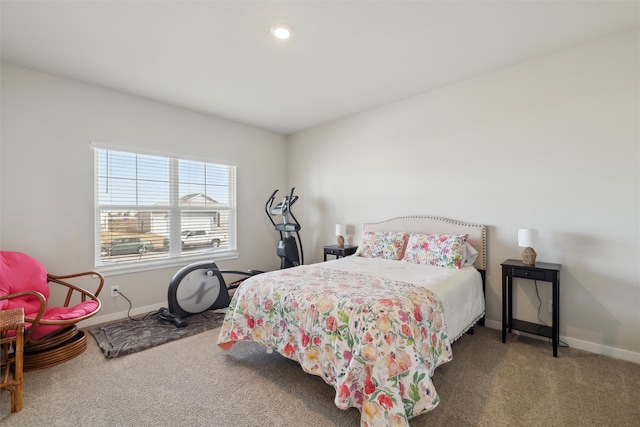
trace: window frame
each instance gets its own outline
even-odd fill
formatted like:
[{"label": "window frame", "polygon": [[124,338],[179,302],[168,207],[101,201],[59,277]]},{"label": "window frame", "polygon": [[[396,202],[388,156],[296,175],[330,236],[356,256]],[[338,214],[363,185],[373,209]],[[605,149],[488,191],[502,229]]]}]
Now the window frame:
[{"label": "window frame", "polygon": [[[237,162],[191,156],[182,154],[155,151],[91,141],[91,147],[94,153],[94,169],[93,173],[94,185],[94,235],[93,240],[95,269],[107,276],[175,267],[181,267],[199,261],[211,260],[213,255],[216,261],[235,259],[239,257],[237,246],[238,235],[237,220]],[[98,163],[100,150],[113,151],[136,155],[154,156],[169,160],[170,167],[169,182],[170,188],[168,196],[169,205],[158,210],[167,210],[169,214],[169,236],[180,236],[182,232],[181,227],[182,212],[212,211],[211,207],[187,206],[180,206],[178,165],[180,161],[192,161],[217,166],[225,166],[230,168],[230,199],[227,207],[223,210],[228,212],[228,249],[212,251],[198,251],[194,253],[184,253],[179,243],[171,243],[166,257],[117,263],[104,262],[101,253],[101,213],[106,210],[122,211],[126,210],[137,211],[144,211],[153,210],[153,206],[141,205],[115,204],[100,204],[99,197],[99,170]],[[180,238],[171,240],[179,242]]]}]

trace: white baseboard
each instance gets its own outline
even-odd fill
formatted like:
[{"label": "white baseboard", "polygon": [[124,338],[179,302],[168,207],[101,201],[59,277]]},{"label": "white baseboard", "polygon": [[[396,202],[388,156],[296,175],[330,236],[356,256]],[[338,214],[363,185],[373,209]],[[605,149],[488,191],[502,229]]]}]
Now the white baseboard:
[{"label": "white baseboard", "polygon": [[[79,328],[86,328],[100,324],[125,319],[127,318],[127,310],[105,315],[97,315],[77,324]],[[158,310],[163,307],[167,307],[167,303],[155,304],[130,310],[129,315],[133,317],[139,315],[149,313],[149,312]],[[222,309],[213,310],[214,312],[226,313],[227,307]]]},{"label": "white baseboard", "polygon": [[[104,323],[110,322],[127,318],[127,310],[123,310],[118,312],[104,315],[97,315],[79,323],[78,326],[80,328],[85,328]],[[161,303],[132,309],[129,313],[130,316],[135,316],[157,310],[163,307],[167,307],[166,301],[165,303]]]},{"label": "white baseboard", "polygon": [[[622,349],[607,346],[600,344],[585,341],[568,337],[560,336],[560,340],[568,344],[570,347],[586,351],[593,353],[611,357],[640,364],[640,353],[638,353]],[[485,326],[492,329],[501,330],[503,325],[500,321],[496,321],[485,319]],[[513,331],[513,333],[519,334],[536,339],[545,340],[549,339],[547,338],[519,331]]]},{"label": "white baseboard", "polygon": [[[640,364],[640,353],[630,351],[572,338],[561,336],[560,340],[566,342],[570,347],[590,352]],[[127,318],[127,311],[123,311],[115,313],[95,316],[80,323],[78,327],[85,328],[99,324]],[[132,309],[129,315],[134,316],[150,312],[167,305],[165,303],[158,304]],[[502,322],[485,319],[485,326],[492,329],[502,330]],[[536,339],[549,340],[547,338],[518,331],[512,332]]]}]

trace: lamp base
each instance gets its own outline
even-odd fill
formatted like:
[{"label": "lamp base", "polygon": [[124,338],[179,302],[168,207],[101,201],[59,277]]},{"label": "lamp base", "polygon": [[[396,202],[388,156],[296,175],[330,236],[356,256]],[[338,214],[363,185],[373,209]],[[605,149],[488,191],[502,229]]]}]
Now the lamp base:
[{"label": "lamp base", "polygon": [[337,243],[338,247],[343,248],[345,243],[345,241],[344,237],[340,235],[337,239]]},{"label": "lamp base", "polygon": [[535,265],[537,253],[530,247],[528,247],[523,250],[522,255],[523,264],[528,265]]}]

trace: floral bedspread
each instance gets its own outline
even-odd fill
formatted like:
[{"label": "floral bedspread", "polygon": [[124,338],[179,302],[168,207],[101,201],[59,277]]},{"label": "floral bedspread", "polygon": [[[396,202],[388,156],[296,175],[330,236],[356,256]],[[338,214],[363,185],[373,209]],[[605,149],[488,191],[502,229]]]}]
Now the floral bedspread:
[{"label": "floral bedspread", "polygon": [[357,407],[361,413],[361,426],[408,426],[408,419],[432,409],[440,402],[431,380],[435,368],[452,359],[451,347],[444,323],[444,310],[437,296],[425,288],[376,276],[309,265],[261,274],[245,281],[235,292],[218,338],[218,345],[227,350],[236,341],[252,341],[260,343],[299,363],[305,372],[320,376],[336,390],[335,404],[342,409]]}]

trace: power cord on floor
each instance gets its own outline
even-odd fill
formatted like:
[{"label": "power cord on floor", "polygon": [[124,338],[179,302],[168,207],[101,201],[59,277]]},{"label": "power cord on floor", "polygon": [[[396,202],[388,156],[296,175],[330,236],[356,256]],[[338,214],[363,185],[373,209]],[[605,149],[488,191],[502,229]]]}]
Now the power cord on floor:
[{"label": "power cord on floor", "polygon": [[538,288],[537,280],[534,280],[535,289],[536,293],[536,296],[539,302],[539,304],[537,312],[537,318],[539,322],[546,326],[549,326],[545,321],[540,318],[540,312],[542,304],[541,297],[540,299]]},{"label": "power cord on floor", "polygon": [[[536,294],[539,304],[537,312],[537,318],[539,322],[546,326],[550,326],[545,321],[540,318],[540,311],[542,304],[541,298],[540,298],[538,289],[537,280],[534,280]],[[558,345],[558,347],[569,347],[569,345],[565,342],[561,340],[559,340]],[[553,343],[552,339],[548,339],[548,342],[551,346]]]},{"label": "power cord on floor", "polygon": [[119,295],[123,297],[129,304],[129,307],[127,311],[127,316],[130,320],[137,321],[141,321],[147,319],[148,317],[157,315],[159,311],[154,311],[147,313],[142,317],[138,318],[134,318],[130,316],[130,312],[132,308],[132,303],[118,288],[114,291]]}]

